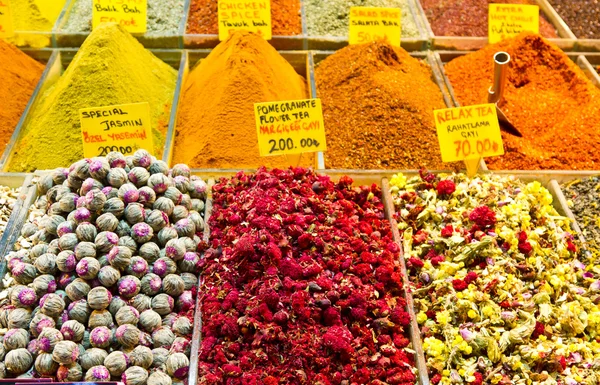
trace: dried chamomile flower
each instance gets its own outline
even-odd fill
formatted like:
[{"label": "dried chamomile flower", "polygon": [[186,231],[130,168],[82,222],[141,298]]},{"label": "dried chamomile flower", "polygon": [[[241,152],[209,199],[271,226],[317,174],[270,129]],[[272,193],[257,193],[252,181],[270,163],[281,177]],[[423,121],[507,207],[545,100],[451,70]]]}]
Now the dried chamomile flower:
[{"label": "dried chamomile flower", "polygon": [[167,294],[162,293],[155,296],[152,300],[152,309],[161,315],[165,315],[171,313],[174,307],[174,301],[171,296]]},{"label": "dried chamomile flower", "polygon": [[98,382],[103,382],[110,381],[111,376],[110,373],[106,367],[101,365],[97,365],[99,366],[94,366],[88,369],[84,377],[85,381]]},{"label": "dried chamomile flower", "polygon": [[88,293],[91,289],[88,283],[84,279],[80,278],[77,278],[67,286],[65,290],[68,296],[71,301],[76,301],[87,298]]},{"label": "dried chamomile flower", "polygon": [[33,363],[33,359],[30,353],[24,347],[19,349],[11,350],[6,355],[4,363],[8,371],[13,375],[19,375],[24,373],[28,371],[31,367]]},{"label": "dried chamomile flower", "polygon": [[152,363],[153,359],[153,355],[151,349],[145,346],[138,346],[133,349],[129,355],[129,360],[130,358],[131,365],[141,367],[145,369],[149,369]]},{"label": "dried chamomile flower", "polygon": [[147,385],[172,385],[172,380],[170,376],[165,373],[161,371],[154,371],[149,376],[147,381]]},{"label": "dried chamomile flower", "polygon": [[6,332],[3,338],[3,345],[6,350],[7,351],[24,348],[26,348],[29,342],[29,333],[24,329],[11,329]]},{"label": "dried chamomile flower", "polygon": [[32,318],[32,313],[29,309],[21,308],[17,308],[13,310],[8,314],[8,318],[7,327],[10,329],[28,329]]},{"label": "dried chamomile flower", "polygon": [[97,277],[101,284],[106,287],[111,287],[116,284],[121,277],[120,271],[111,266],[105,266],[100,269]]},{"label": "dried chamomile flower", "polygon": [[139,324],[144,331],[151,333],[157,329],[162,326],[162,321],[160,315],[154,311],[150,309],[143,311],[140,315],[139,320]]},{"label": "dried chamomile flower", "polygon": [[60,364],[65,365],[70,365],[76,363],[80,352],[77,344],[72,341],[59,341],[54,348],[52,352],[52,357],[54,361]]},{"label": "dried chamomile flower", "polygon": [[101,310],[106,309],[109,305],[112,299],[112,294],[104,287],[96,287],[91,289],[87,297],[87,301],[90,308],[97,310]]},{"label": "dried chamomile flower", "polygon": [[43,376],[54,376],[59,368],[59,364],[55,362],[52,358],[52,354],[47,353],[39,354],[35,360],[34,367],[37,373]]},{"label": "dried chamomile flower", "polygon": [[167,373],[173,377],[180,379],[185,378],[189,370],[189,359],[185,354],[181,353],[174,353],[169,356],[167,360],[166,365]]},{"label": "dried chamomile flower", "polygon": [[140,318],[140,314],[137,309],[131,306],[122,306],[117,312],[115,316],[116,323],[120,326],[126,324],[137,325]]},{"label": "dried chamomile flower", "polygon": [[118,343],[125,348],[130,349],[136,346],[139,342],[140,330],[136,326],[129,324],[123,324],[117,328],[115,335]]},{"label": "dried chamomile flower", "polygon": [[138,278],[142,278],[148,271],[148,263],[144,258],[137,256],[132,257],[130,265],[126,269],[128,274],[135,276]]},{"label": "dried chamomile flower", "polygon": [[68,320],[62,324],[60,331],[63,336],[65,340],[71,340],[69,341],[79,342],[83,340],[85,330],[85,326],[81,323],[75,320]]},{"label": "dried chamomile flower", "polygon": [[118,282],[118,291],[121,297],[126,298],[131,298],[138,294],[141,288],[141,284],[140,280],[136,277],[132,275],[128,275],[121,278]]},{"label": "dried chamomile flower", "polygon": [[112,315],[108,310],[93,310],[90,315],[88,322],[88,327],[95,328],[101,326],[111,327],[114,325]]},{"label": "dried chamomile flower", "polygon": [[94,279],[97,275],[101,267],[97,259],[93,258],[86,257],[86,258],[81,259],[78,263],[76,267],[76,272],[80,278],[87,280]]},{"label": "dried chamomile flower", "polygon": [[107,358],[108,354],[107,350],[96,348],[87,349],[80,357],[79,360],[82,369],[86,371],[95,366],[103,365],[106,358]]},{"label": "dried chamomile flower", "polygon": [[136,309],[141,313],[142,312],[151,308],[151,303],[152,299],[148,296],[143,294],[137,294],[137,295],[130,299],[129,303]]},{"label": "dried chamomile flower", "polygon": [[69,365],[60,365],[57,371],[57,377],[58,381],[63,382],[75,382],[79,381],[83,378],[83,374],[82,369],[80,365],[76,363]]},{"label": "dried chamomile flower", "polygon": [[99,348],[104,349],[110,346],[113,335],[111,331],[108,327],[104,326],[100,326],[93,329],[90,333],[90,344],[95,348]]},{"label": "dried chamomile flower", "polygon": [[166,348],[170,348],[176,337],[175,336],[170,328],[164,326],[157,329],[152,333],[152,337],[154,342],[153,347],[156,348],[162,347]]}]

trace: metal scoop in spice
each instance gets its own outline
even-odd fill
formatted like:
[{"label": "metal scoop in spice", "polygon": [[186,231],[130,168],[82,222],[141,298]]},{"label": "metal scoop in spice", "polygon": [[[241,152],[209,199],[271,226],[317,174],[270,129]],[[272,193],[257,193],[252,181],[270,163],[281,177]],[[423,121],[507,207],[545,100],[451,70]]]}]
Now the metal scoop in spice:
[{"label": "metal scoop in spice", "polygon": [[508,133],[519,137],[523,137],[519,130],[511,123],[499,106],[502,101],[505,86],[507,66],[511,59],[509,54],[501,51],[496,53],[494,56],[494,84],[488,91],[488,102],[496,104],[496,109],[501,129]]}]

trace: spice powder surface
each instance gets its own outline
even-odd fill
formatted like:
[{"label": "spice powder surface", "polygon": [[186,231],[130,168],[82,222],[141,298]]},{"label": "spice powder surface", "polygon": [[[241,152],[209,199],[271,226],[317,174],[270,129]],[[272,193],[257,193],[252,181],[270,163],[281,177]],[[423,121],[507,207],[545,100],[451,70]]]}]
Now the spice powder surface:
[{"label": "spice powder surface", "polygon": [[445,66],[445,70],[460,104],[467,105],[486,103],[489,89],[493,82],[493,55],[499,51],[507,51],[512,58],[508,71],[504,102],[501,107],[511,121],[523,134],[522,138],[502,133],[506,155],[498,157],[487,158],[486,162],[491,169],[533,170],[538,169],[600,169],[600,92],[577,65],[560,49],[537,35],[529,33],[523,33],[516,37],[487,47],[479,51],[456,58]]}]

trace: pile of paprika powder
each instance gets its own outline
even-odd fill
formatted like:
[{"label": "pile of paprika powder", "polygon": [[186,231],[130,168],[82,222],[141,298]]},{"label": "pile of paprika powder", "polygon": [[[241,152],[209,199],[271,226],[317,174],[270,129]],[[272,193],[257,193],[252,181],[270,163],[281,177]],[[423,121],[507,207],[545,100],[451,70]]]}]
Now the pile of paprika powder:
[{"label": "pile of paprika powder", "polygon": [[505,51],[511,56],[503,102],[501,108],[516,127],[523,134],[521,138],[502,132],[506,155],[485,159],[491,170],[526,170],[545,169],[596,170],[600,168],[600,92],[582,71],[561,49],[535,34],[525,32],[515,37],[486,47],[476,52],[454,59],[445,66],[445,70],[460,104],[467,105],[487,103],[489,87],[493,85],[493,55],[499,51]]}]

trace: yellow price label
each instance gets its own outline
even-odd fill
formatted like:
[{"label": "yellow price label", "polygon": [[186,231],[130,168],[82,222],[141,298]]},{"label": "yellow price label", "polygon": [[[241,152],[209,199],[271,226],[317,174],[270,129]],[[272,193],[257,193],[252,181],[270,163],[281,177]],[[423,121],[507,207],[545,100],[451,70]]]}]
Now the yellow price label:
[{"label": "yellow price label", "polygon": [[5,37],[9,37],[14,34],[13,27],[12,18],[10,8],[10,0],[0,0],[0,38]]},{"label": "yellow price label", "polygon": [[222,41],[227,39],[231,33],[240,30],[246,30],[258,33],[266,40],[270,40],[272,37],[271,4],[270,0],[255,0],[251,1],[245,0],[218,0],[218,17],[219,39]]},{"label": "yellow price label", "polygon": [[93,8],[92,27],[95,28],[104,22],[112,22],[117,23],[124,27],[129,33],[145,33],[147,29],[147,0],[93,0]]},{"label": "yellow price label", "polygon": [[464,107],[436,110],[433,112],[441,151],[442,161],[451,162],[475,159],[486,157],[504,155],[504,149],[495,104],[484,104]]},{"label": "yellow price label", "polygon": [[282,101],[274,102],[254,103],[256,125],[260,155],[269,156],[326,151],[326,137],[324,127],[321,99],[308,99],[306,100]]},{"label": "yellow price label", "polygon": [[397,8],[356,7],[350,7],[349,30],[349,44],[361,44],[383,39],[387,39],[389,43],[395,46],[400,46],[401,42],[401,9]]},{"label": "yellow price label", "polygon": [[136,103],[81,109],[79,110],[84,156],[88,158],[105,155],[112,151],[118,151],[126,155],[132,154],[139,149],[145,149],[152,154],[154,149],[153,144],[149,103]]},{"label": "yellow price label", "polygon": [[492,44],[503,40],[507,38],[513,37],[524,31],[539,33],[539,7],[535,5],[507,4],[489,4],[489,23],[488,27],[489,43]]}]

